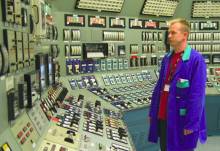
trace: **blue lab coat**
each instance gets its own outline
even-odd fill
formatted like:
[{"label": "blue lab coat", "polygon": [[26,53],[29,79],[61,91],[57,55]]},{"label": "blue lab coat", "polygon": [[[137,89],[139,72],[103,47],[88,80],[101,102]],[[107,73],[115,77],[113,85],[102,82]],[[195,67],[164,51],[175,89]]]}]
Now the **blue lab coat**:
[{"label": "blue lab coat", "polygon": [[[191,49],[189,45],[187,45],[186,49],[185,49],[181,59],[178,64],[176,70],[170,83],[169,93],[167,107],[167,151],[182,151],[195,148],[199,138],[201,143],[205,143],[207,137],[206,130],[205,107],[205,96],[206,74],[206,65],[202,55],[195,50]],[[155,143],[157,142],[159,134],[158,129],[158,113],[160,101],[160,97],[169,63],[173,51],[171,51],[167,54],[166,54],[162,61],[159,79],[154,89],[149,115],[151,118],[151,124],[150,124],[148,140]],[[188,135],[183,135],[183,129],[193,130],[193,133]]]}]

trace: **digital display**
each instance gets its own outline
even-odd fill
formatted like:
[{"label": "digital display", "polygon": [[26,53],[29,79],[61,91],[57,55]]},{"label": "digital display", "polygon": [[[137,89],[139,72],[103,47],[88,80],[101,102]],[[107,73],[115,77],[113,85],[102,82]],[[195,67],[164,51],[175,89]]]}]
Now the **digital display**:
[{"label": "digital display", "polygon": [[106,18],[105,17],[95,16],[89,16],[89,26],[92,27],[106,27]]},{"label": "digital display", "polygon": [[130,19],[129,22],[129,26],[130,28],[134,28],[138,29],[143,28],[143,21],[138,19]]},{"label": "digital display", "polygon": [[144,28],[158,28],[159,23],[155,21],[144,21]]},{"label": "digital display", "polygon": [[162,29],[168,29],[168,25],[167,22],[163,21],[159,22],[159,28]]},{"label": "digital display", "polygon": [[199,22],[199,29],[202,30],[219,30],[219,22],[217,21],[208,21],[206,22]]},{"label": "digital display", "polygon": [[65,17],[65,25],[68,26],[85,26],[85,16],[81,15],[66,14],[64,15]]},{"label": "digital display", "polygon": [[116,18],[110,17],[109,20],[109,27],[114,28],[125,28],[125,18]]}]

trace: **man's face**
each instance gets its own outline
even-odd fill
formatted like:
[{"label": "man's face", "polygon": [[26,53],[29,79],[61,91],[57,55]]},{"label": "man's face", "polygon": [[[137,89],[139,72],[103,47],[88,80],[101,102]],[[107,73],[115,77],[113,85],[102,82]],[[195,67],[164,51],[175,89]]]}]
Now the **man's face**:
[{"label": "man's face", "polygon": [[183,30],[183,25],[179,23],[174,23],[169,27],[168,34],[168,38],[169,42],[172,47],[177,47],[181,45],[184,40],[187,40],[188,33]]}]

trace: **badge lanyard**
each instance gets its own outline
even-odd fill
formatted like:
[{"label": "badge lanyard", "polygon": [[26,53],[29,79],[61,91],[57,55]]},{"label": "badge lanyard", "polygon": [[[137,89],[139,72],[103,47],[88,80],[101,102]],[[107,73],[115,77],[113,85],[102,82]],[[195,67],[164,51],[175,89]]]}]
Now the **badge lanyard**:
[{"label": "badge lanyard", "polygon": [[179,62],[182,55],[182,53],[181,53],[179,58],[178,58],[174,64],[174,66],[170,60],[170,66],[168,67],[170,67],[169,71],[170,69],[168,79],[164,86],[164,91],[169,92],[170,85],[170,81],[172,81],[174,73],[176,69],[176,67]]},{"label": "badge lanyard", "polygon": [[170,82],[173,78],[174,73],[176,69],[176,67],[180,60],[180,59],[179,57],[173,66],[171,62],[170,65],[170,70],[167,83],[169,84]]}]

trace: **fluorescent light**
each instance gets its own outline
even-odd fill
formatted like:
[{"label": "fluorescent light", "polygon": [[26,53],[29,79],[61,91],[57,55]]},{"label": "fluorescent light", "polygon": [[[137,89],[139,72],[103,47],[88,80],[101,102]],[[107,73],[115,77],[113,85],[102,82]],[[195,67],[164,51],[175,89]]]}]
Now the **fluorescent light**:
[{"label": "fluorescent light", "polygon": [[192,11],[192,17],[201,17],[205,18],[214,17],[220,17],[220,2],[218,1],[195,1],[193,2]]},{"label": "fluorescent light", "polygon": [[124,1],[125,0],[101,0],[103,1],[97,0],[77,0],[76,7],[76,8],[83,9],[87,9],[100,11],[104,11],[119,12],[121,11]]},{"label": "fluorescent light", "polygon": [[144,5],[142,10],[142,14],[145,14],[159,16],[173,16],[176,8],[178,4],[178,0],[145,0]]}]

